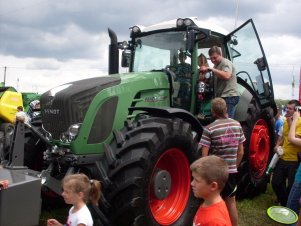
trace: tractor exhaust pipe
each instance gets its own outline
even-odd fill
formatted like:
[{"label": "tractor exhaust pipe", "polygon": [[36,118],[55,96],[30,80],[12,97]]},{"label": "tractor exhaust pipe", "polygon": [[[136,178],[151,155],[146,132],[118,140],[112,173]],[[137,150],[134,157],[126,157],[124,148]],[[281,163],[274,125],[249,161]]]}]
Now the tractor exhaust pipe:
[{"label": "tractor exhaust pipe", "polygon": [[109,38],[110,36],[111,43],[109,46],[109,55],[108,60],[109,58],[109,63],[108,67],[109,69],[108,73],[111,74],[115,74],[119,73],[119,55],[118,46],[117,37],[115,32],[109,28],[108,27]]}]

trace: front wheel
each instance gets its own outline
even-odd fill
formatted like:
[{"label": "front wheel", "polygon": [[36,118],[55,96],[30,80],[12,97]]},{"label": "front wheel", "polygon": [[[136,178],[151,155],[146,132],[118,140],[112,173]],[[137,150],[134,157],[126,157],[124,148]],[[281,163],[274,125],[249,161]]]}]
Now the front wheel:
[{"label": "front wheel", "polygon": [[192,225],[193,218],[198,206],[198,201],[194,198],[190,188],[191,174],[189,166],[197,157],[197,144],[198,136],[192,132],[190,124],[185,122],[180,119],[172,119],[151,117],[149,118],[141,119],[133,123],[127,124],[123,130],[115,133],[115,139],[106,151],[106,157],[103,161],[103,165],[107,165],[107,174],[111,182],[111,186],[103,192],[113,207],[110,216],[115,225],[121,225],[125,226],[134,225],[138,226],[152,225],[172,225],[177,226],[188,225]]}]

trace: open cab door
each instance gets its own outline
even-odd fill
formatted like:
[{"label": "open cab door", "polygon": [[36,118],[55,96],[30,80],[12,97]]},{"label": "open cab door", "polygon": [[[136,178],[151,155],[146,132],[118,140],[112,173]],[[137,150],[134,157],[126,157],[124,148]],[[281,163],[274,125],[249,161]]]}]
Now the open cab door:
[{"label": "open cab door", "polygon": [[265,106],[269,105],[274,102],[274,98],[273,87],[270,72],[266,58],[265,54],[252,19],[250,19],[234,31],[227,35],[226,39],[230,57],[232,60],[236,68],[237,76],[238,83],[249,90],[254,95],[258,97],[259,102],[261,106]]}]

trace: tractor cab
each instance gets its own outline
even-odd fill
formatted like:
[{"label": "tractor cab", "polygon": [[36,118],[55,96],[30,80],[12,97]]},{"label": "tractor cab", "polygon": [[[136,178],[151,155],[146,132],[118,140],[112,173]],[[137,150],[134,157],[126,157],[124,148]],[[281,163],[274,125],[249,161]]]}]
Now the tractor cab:
[{"label": "tractor cab", "polygon": [[[274,99],[272,81],[266,58],[254,25],[252,20],[249,20],[234,31],[224,37],[212,35],[210,38],[204,39],[197,42],[198,47],[197,48],[198,54],[205,56],[208,61],[209,66],[214,67],[209,59],[208,51],[214,44],[220,47],[222,51],[223,57],[230,59],[233,63],[236,69],[237,83],[238,83],[237,88],[241,98],[249,99],[255,97],[262,109],[274,102]],[[196,110],[199,119],[211,118],[210,103],[215,94],[214,90],[215,90],[212,73],[208,73],[205,77],[205,81],[199,81],[196,92],[197,93]],[[247,103],[242,100],[236,108],[235,119],[243,122],[247,107],[242,104]]]},{"label": "tractor cab", "polygon": [[[208,55],[208,50],[213,46],[219,46],[224,57],[232,61],[236,67],[238,84],[237,89],[241,96],[247,99],[255,95],[262,107],[267,106],[274,98],[271,78],[270,73],[264,53],[254,25],[252,20],[249,20],[234,31],[227,35],[227,33],[224,29],[205,24],[195,18],[186,18],[165,22],[148,27],[135,26],[131,27],[131,41],[118,43],[118,47],[124,50],[122,56],[122,67],[129,67],[129,72],[165,72],[168,76],[170,82],[171,98],[170,97],[172,107],[182,108],[189,111],[195,115],[205,124],[209,122],[211,117],[210,106],[211,100],[215,97],[214,88],[213,75],[209,73],[205,75],[206,79],[200,82],[198,58],[201,54],[206,57],[209,66],[213,66]],[[246,112],[246,108],[236,109],[235,118],[242,121]],[[246,94],[251,92],[251,96]],[[247,88],[248,92],[244,93]],[[243,105],[244,101],[239,104]]]}]

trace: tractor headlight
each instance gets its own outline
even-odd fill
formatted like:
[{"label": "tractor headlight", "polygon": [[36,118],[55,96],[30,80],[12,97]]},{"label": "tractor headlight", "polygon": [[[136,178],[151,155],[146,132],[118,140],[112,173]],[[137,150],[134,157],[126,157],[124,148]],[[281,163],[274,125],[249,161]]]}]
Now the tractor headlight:
[{"label": "tractor headlight", "polygon": [[182,27],[184,23],[184,20],[180,18],[181,19],[177,19],[177,27]]},{"label": "tractor headlight", "polygon": [[132,37],[134,35],[141,33],[141,29],[137,26],[132,26],[134,27],[130,27],[131,32],[130,36]]},{"label": "tractor headlight", "polygon": [[132,28],[132,32],[137,33],[141,32],[140,31],[140,28],[137,26],[133,26]]},{"label": "tractor headlight", "polygon": [[195,24],[192,19],[188,18],[184,18],[186,19],[179,18],[178,20],[177,18],[177,27],[188,27],[194,25],[195,25]]},{"label": "tractor headlight", "polygon": [[187,17],[184,21],[185,26],[190,26],[194,23],[193,22],[191,19],[187,19]]},{"label": "tractor headlight", "polygon": [[60,136],[61,141],[66,142],[70,142],[74,140],[77,136],[80,130],[81,124],[82,123],[77,123],[79,124],[74,124],[69,127],[67,131],[67,132],[61,134],[61,138]]},{"label": "tractor headlight", "polygon": [[78,135],[81,125],[82,124],[75,124],[71,125],[68,129],[67,134],[69,137],[69,138],[73,138],[73,139]]}]

